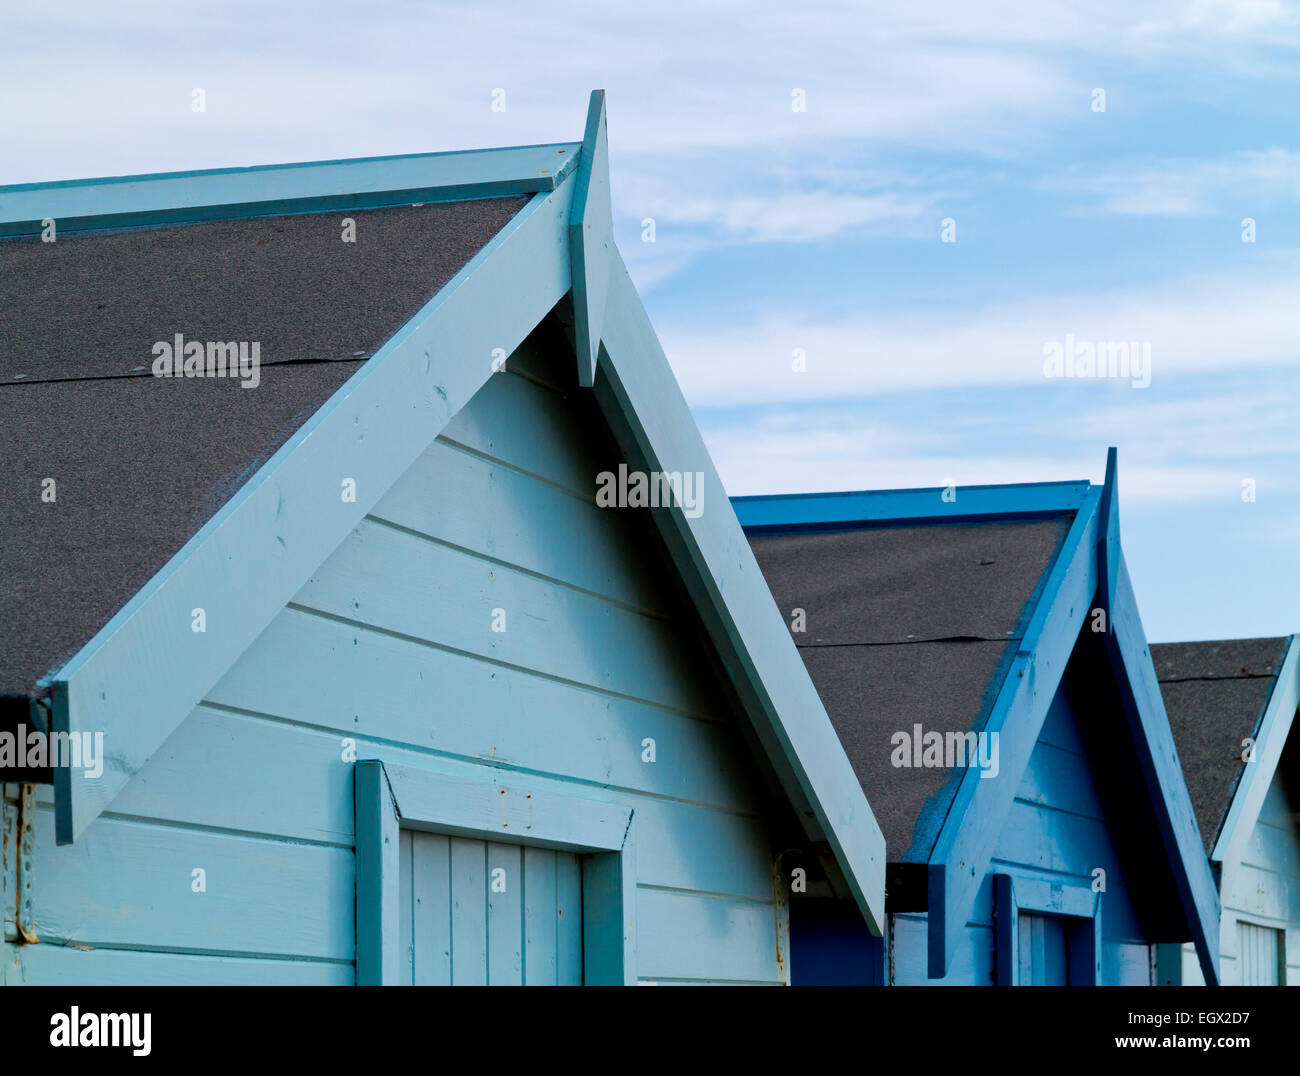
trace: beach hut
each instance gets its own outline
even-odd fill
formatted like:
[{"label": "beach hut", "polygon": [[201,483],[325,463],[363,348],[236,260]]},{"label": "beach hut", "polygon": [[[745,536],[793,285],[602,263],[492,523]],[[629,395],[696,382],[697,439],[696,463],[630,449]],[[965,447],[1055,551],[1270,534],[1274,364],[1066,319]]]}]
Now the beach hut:
[{"label": "beach hut", "polygon": [[[1189,792],[1219,888],[1222,911],[1219,940],[1224,985],[1300,985],[1300,744],[1288,740],[1300,700],[1300,644],[1292,637],[1158,644],[1151,648]],[[1160,982],[1197,986],[1204,983],[1197,960],[1180,946],[1166,946],[1160,951]]]},{"label": "beach hut", "polygon": [[1159,942],[1192,942],[1207,979],[1218,978],[1218,898],[1177,759],[1120,544],[1112,449],[1103,486],[1077,482],[737,498],[733,501],[758,560],[887,838],[887,930],[882,940],[872,936],[844,892],[806,857],[799,861],[808,883],[791,891],[793,983],[851,982],[911,984],[1150,984]]},{"label": "beach hut", "polygon": [[4,780],[3,978],[6,983],[486,983],[787,982],[790,973],[783,855],[823,856],[867,923],[883,923],[883,836],[758,569],[612,238],[604,95],[595,93],[581,143],[0,187],[0,434],[7,471],[0,493],[0,780]]}]

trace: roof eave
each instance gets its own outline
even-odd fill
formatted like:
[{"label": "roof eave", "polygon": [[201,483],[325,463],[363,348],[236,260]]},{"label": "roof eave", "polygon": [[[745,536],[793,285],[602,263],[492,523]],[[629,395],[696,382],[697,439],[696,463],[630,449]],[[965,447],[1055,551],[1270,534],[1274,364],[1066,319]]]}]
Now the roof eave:
[{"label": "roof eave", "polygon": [[1257,726],[1252,732],[1254,754],[1252,762],[1244,766],[1219,830],[1210,858],[1218,864],[1231,866],[1239,862],[1250,834],[1253,830],[1280,760],[1300,702],[1300,635],[1292,635],[1288,639],[1282,661]]},{"label": "roof eave", "polygon": [[300,213],[381,208],[387,206],[554,192],[576,168],[581,143],[559,143],[532,146],[271,165],[0,186],[0,238],[41,235],[47,221],[54,221],[59,235]]}]

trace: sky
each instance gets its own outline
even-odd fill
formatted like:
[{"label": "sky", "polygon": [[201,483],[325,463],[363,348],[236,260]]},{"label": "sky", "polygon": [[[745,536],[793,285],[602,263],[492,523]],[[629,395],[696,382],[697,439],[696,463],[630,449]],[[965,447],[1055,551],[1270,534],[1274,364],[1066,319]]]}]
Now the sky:
[{"label": "sky", "polygon": [[[1102,479],[1107,446],[1118,446],[1122,544],[1151,641],[1291,634],[1300,628],[1300,4],[1271,0],[1110,0],[759,5],[703,0],[693,4],[339,3],[226,3],[5,4],[0,12],[0,184],[582,139],[589,90],[606,89],[616,238],[730,494]],[[1138,363],[1125,377],[1051,376],[1050,357],[1122,345]]]}]

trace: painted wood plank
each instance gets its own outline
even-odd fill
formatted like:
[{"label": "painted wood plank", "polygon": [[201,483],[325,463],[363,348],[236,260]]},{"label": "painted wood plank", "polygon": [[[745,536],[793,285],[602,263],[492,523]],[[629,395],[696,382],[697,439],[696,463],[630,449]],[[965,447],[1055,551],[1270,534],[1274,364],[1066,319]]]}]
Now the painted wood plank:
[{"label": "painted wood plank", "polygon": [[[381,762],[362,760],[354,768],[354,797],[356,828],[355,867],[355,950],[358,983],[362,985],[391,985],[403,981],[404,951],[402,947],[401,924],[405,911],[400,904],[401,844],[393,795]],[[292,896],[295,891],[288,887],[285,895]]]},{"label": "painted wood plank", "polygon": [[483,559],[368,520],[361,523],[294,598],[295,604],[442,646],[688,712],[707,714],[715,707],[699,685],[698,660],[681,645],[680,629],[626,608]]},{"label": "painted wood plank", "polygon": [[1099,787],[1086,759],[1046,743],[1040,740],[1033,750],[1016,793],[1017,801],[1094,818],[1105,818]]},{"label": "painted wood plank", "polygon": [[[56,847],[53,838],[54,820],[49,809],[37,811],[36,873],[41,895],[36,907],[36,931],[45,943],[186,950],[231,955],[245,954],[352,961],[355,949],[353,855],[349,850],[264,840],[103,818],[73,847]],[[205,890],[197,893],[195,870],[202,870]]]},{"label": "painted wood plank", "polygon": [[637,868],[634,829],[630,824],[622,846],[617,852],[589,855],[582,858],[582,982],[586,985],[632,985],[637,981],[641,950],[638,943],[642,893],[637,888]]},{"label": "painted wood plank", "polygon": [[1079,511],[1090,486],[1087,481],[961,486],[955,490],[955,499],[944,497],[945,488],[925,488],[826,493],[742,496],[731,499],[742,526],[755,532],[793,531],[846,524],[860,525],[875,522],[948,521],[998,517],[1026,518],[1036,515],[1057,515]]},{"label": "painted wood plank", "polygon": [[[180,822],[282,838],[350,844],[353,838],[352,763],[344,760],[346,728],[335,734],[200,707],[152,760],[115,806],[135,817]],[[646,821],[642,838],[643,882],[671,888],[691,889],[764,899],[767,893],[770,852],[766,823],[759,817],[715,810],[701,804],[614,794],[610,800],[636,810]],[[352,753],[419,768],[429,755],[352,735]],[[286,785],[285,757],[295,759],[290,785]],[[212,763],[196,772],[191,759],[206,758]],[[238,745],[240,750],[222,751],[226,744]],[[550,785],[563,793],[565,784]],[[46,786],[45,803],[53,796]]]},{"label": "painted wood plank", "polygon": [[1103,944],[1103,983],[1109,986],[1151,986],[1151,958],[1149,945],[1129,942],[1119,942],[1107,940]]},{"label": "painted wood plank", "polygon": [[1259,822],[1254,828],[1241,854],[1240,863],[1300,880],[1300,844],[1297,840],[1296,830],[1291,826],[1284,828]]},{"label": "painted wood plank", "polygon": [[582,885],[582,864],[577,856],[556,855],[556,909],[557,981],[559,985],[582,985],[584,981],[583,954],[583,919],[584,903]]},{"label": "painted wood plank", "polygon": [[632,813],[606,795],[570,787],[559,790],[557,784],[536,777],[432,758],[418,767],[388,763],[386,770],[403,826],[436,830],[451,834],[491,834],[496,841],[582,850],[621,848]]},{"label": "painted wood plank", "polygon": [[[571,183],[548,195],[538,195],[340,389],[54,678],[54,723],[59,732],[109,731],[115,745],[98,780],[66,768],[57,774],[60,842],[75,840],[282,607],[491,374],[489,363],[472,361],[499,346],[512,351],[569,288],[566,233]],[[341,503],[336,479],[321,485],[325,475],[354,477],[358,491],[356,503]],[[186,630],[192,608],[207,611],[207,632],[199,634]]]},{"label": "painted wood plank", "polygon": [[[628,513],[597,507],[532,478],[471,455],[442,442],[435,442],[372,510],[371,516],[529,571],[662,616],[671,615],[662,579],[657,579],[643,567],[652,551]],[[642,547],[645,557],[640,564],[629,553]]]},{"label": "painted wood plank", "polygon": [[488,985],[487,859],[485,842],[453,836],[450,840],[450,862],[452,985]]},{"label": "painted wood plank", "polygon": [[683,978],[782,982],[777,956],[776,912],[773,904],[641,888],[638,892],[638,944],[639,974],[642,979]]},{"label": "painted wood plank", "polygon": [[1300,923],[1300,888],[1293,881],[1280,879],[1274,872],[1262,870],[1242,863],[1237,869],[1226,875],[1222,898],[1225,907],[1282,923]]},{"label": "painted wood plank", "polygon": [[355,980],[352,963],[280,960],[112,949],[88,949],[50,944],[15,947],[13,962],[6,962],[3,979],[4,985],[55,986],[66,988],[70,984],[93,986],[351,986]]},{"label": "painted wood plank", "polygon": [[898,985],[921,986],[936,985],[940,986],[993,985],[995,979],[994,956],[995,951],[993,926],[989,925],[969,925],[962,930],[946,975],[939,979],[929,978],[926,954],[926,940],[928,929],[925,915],[896,915],[893,927],[894,949],[894,983]]},{"label": "painted wood plank", "polygon": [[408,830],[401,830],[399,837],[399,886],[398,905],[399,927],[399,965],[398,982],[402,985],[411,985],[414,981],[414,882],[412,833]]},{"label": "painted wood plank", "polygon": [[487,898],[488,985],[523,985],[523,907],[522,903],[524,883],[521,850],[518,846],[490,842],[486,844],[488,879]]},{"label": "painted wood plank", "polygon": [[1115,678],[1137,751],[1138,763],[1153,798],[1153,811],[1168,860],[1173,866],[1174,882],[1202,962],[1206,982],[1217,982],[1218,972],[1220,904],[1218,890],[1208,862],[1184,778],[1122,551],[1117,558],[1115,591],[1110,611],[1110,631],[1105,638],[1114,666],[1124,674]]},{"label": "painted wood plank", "polygon": [[1001,823],[1012,807],[1020,775],[1025,770],[1097,586],[1096,540],[1098,491],[1089,491],[1047,576],[1047,580],[990,713],[984,732],[999,734],[1000,771],[1007,780],[981,780],[977,769],[966,770],[930,857],[929,971],[933,978],[942,978],[997,844]]},{"label": "painted wood plank", "polygon": [[652,470],[701,475],[702,512],[692,519],[680,506],[654,515],[711,637],[729,670],[778,774],[796,805],[812,804],[808,828],[825,835],[835,851],[871,929],[878,934],[883,923],[885,852],[881,831],[766,584],[621,258],[615,251],[603,333],[602,378],[597,378],[597,397],[624,449]]},{"label": "painted wood plank", "polygon": [[[209,694],[211,702],[338,730],[340,736],[372,737],[512,765],[719,806],[747,806],[756,803],[755,778],[733,726],[697,721],[671,711],[336,622],[301,611],[288,610]],[[656,762],[644,762],[645,739],[654,740]],[[238,742],[223,748],[222,757],[244,755]],[[201,739],[220,742],[221,732],[213,730]],[[476,721],[466,722],[462,715],[473,712]],[[267,734],[270,746],[283,738]]]},{"label": "painted wood plank", "polygon": [[595,90],[591,95],[584,138],[575,180],[576,187],[571,210],[569,233],[572,268],[575,340],[578,359],[578,383],[585,387],[593,386],[600,347],[605,307],[610,287],[614,247],[608,161],[608,143],[604,90]]},{"label": "painted wood plank", "polygon": [[557,859],[562,853],[525,846],[523,853],[524,980],[526,985],[559,985],[559,895],[557,877]]},{"label": "painted wood plank", "polygon": [[452,917],[450,881],[451,877],[450,840],[446,835],[430,833],[410,833],[413,852],[413,936],[415,953],[413,983],[419,986],[446,986],[452,983],[451,923]]},{"label": "painted wood plank", "polygon": [[0,186],[0,236],[37,235],[45,218],[56,219],[61,233],[300,212],[374,208],[390,205],[552,191],[575,166],[580,144],[559,143],[550,145],[205,170]]},{"label": "painted wood plank", "polygon": [[594,503],[598,473],[620,462],[607,430],[592,424],[594,406],[570,393],[544,388],[512,372],[509,358],[505,370],[487,382],[471,403],[450,421],[440,436],[446,441],[536,477]]}]

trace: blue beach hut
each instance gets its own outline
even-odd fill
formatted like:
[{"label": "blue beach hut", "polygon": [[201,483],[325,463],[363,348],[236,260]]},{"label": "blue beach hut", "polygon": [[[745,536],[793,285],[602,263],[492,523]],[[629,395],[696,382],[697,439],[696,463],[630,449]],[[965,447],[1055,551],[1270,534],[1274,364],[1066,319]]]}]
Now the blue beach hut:
[{"label": "blue beach hut", "polygon": [[[0,430],[8,469],[0,507],[0,780],[4,780],[4,983],[485,983],[788,982],[790,964],[783,854],[824,855],[866,924],[883,924],[884,850],[880,828],[776,609],[612,239],[603,93],[594,94],[582,143],[0,187]],[[631,494],[606,507],[597,493],[628,472],[679,483],[654,509]]]},{"label": "blue beach hut", "polygon": [[[1224,985],[1300,985],[1300,767],[1300,747],[1290,737],[1300,699],[1300,644],[1292,637],[1153,644],[1152,651],[1184,774],[1219,889],[1222,912],[1219,939]],[[1181,946],[1165,946],[1161,950],[1160,981],[1168,984],[1200,985],[1204,982],[1197,960]]]},{"label": "blue beach hut", "polygon": [[1181,771],[1120,545],[1113,449],[1103,487],[1081,482],[737,498],[732,501],[774,595],[885,834],[888,859],[885,937],[872,936],[837,878],[800,852],[791,898],[793,982],[992,985],[1153,983],[1158,945],[1190,942],[1207,980],[1218,978],[1218,898]]}]

